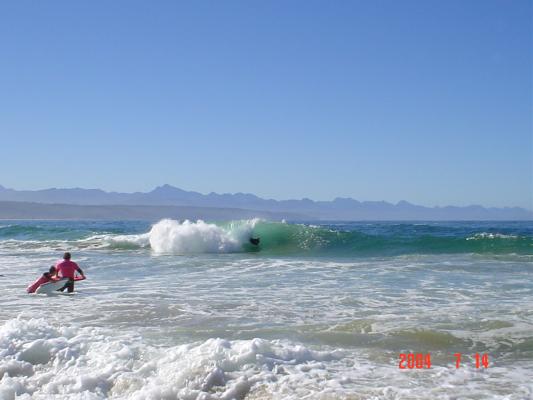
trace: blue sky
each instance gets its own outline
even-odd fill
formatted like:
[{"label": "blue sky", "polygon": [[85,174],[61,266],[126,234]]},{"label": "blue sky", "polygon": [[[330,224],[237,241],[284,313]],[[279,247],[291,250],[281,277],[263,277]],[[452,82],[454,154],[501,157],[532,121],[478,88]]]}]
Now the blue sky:
[{"label": "blue sky", "polygon": [[340,196],[366,200],[409,201],[423,205],[472,204],[533,207],[532,76],[532,1],[414,1],[55,1],[51,2],[5,1],[0,4],[0,184],[12,188],[81,187],[123,191],[144,191],[164,183],[202,192],[251,192],[264,197],[330,199]]}]

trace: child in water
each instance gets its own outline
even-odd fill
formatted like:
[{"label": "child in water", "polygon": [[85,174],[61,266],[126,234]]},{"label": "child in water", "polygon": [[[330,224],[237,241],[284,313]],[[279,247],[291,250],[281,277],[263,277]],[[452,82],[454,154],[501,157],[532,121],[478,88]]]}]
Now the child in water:
[{"label": "child in water", "polygon": [[57,278],[53,276],[56,275],[56,270],[55,266],[51,266],[48,272],[43,273],[43,275],[39,278],[27,288],[27,293],[34,293],[39,287],[45,283],[57,280]]}]

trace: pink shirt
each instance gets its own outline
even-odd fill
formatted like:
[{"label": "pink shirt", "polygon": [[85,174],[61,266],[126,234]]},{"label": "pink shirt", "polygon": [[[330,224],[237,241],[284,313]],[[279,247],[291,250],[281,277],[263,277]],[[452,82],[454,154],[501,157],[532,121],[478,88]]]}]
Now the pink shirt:
[{"label": "pink shirt", "polygon": [[52,279],[49,278],[44,275],[43,275],[38,279],[34,282],[34,283],[29,286],[28,285],[27,292],[29,293],[33,293],[43,284],[51,281]]},{"label": "pink shirt", "polygon": [[58,262],[57,262],[55,266],[57,270],[58,276],[63,277],[71,278],[74,279],[76,270],[80,267],[74,262],[69,260],[63,260]]}]

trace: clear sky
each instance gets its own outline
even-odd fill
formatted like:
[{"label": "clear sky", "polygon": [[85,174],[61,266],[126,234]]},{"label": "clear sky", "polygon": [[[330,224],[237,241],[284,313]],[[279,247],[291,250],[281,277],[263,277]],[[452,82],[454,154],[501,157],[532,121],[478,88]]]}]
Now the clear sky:
[{"label": "clear sky", "polygon": [[122,191],[145,191],[164,183],[202,192],[249,192],[276,199],[309,197],[324,200],[339,196],[367,200],[408,201],[422,205],[472,204],[533,207],[532,1],[500,1],[325,1],[33,1],[15,0],[0,2],[0,185],[15,188],[80,187]]}]

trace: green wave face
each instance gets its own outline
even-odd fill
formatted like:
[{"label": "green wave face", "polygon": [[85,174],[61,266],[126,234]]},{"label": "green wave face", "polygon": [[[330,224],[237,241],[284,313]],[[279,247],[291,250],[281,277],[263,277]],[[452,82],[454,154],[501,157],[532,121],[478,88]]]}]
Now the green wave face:
[{"label": "green wave face", "polygon": [[405,224],[376,232],[371,232],[367,229],[344,230],[328,226],[299,225],[276,223],[260,222],[253,228],[253,234],[261,238],[260,251],[276,253],[303,253],[318,254],[322,253],[344,255],[376,255],[389,256],[405,254],[458,253],[481,253],[533,255],[533,237],[529,235],[508,234],[466,231],[462,230],[450,231],[434,229],[430,226],[423,229],[418,225]]}]

